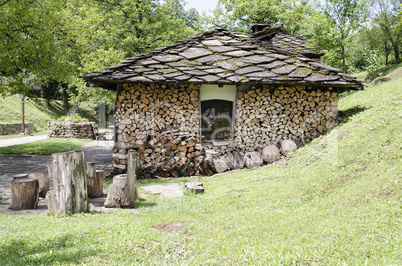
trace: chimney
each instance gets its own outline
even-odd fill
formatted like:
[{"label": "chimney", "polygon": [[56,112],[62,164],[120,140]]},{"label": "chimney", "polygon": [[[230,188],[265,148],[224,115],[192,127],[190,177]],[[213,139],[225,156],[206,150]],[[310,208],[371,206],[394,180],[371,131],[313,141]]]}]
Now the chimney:
[{"label": "chimney", "polygon": [[268,25],[270,24],[254,24],[251,28],[253,34],[252,35],[253,38],[264,41],[268,41],[283,28],[283,23],[279,22],[279,23]]}]

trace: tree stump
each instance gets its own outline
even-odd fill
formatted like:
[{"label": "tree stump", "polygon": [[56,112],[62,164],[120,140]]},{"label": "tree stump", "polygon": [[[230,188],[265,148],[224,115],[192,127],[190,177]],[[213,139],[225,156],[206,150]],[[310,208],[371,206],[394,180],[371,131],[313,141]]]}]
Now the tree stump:
[{"label": "tree stump", "polygon": [[103,193],[104,172],[104,170],[96,170],[95,174],[95,178],[88,178],[88,185],[87,183],[88,189],[88,197],[91,198],[95,198],[102,197]]},{"label": "tree stump", "polygon": [[28,178],[30,178],[38,180],[39,188],[39,195],[40,197],[45,198],[46,194],[49,190],[50,185],[48,172],[39,172],[35,173],[32,173],[28,174]]},{"label": "tree stump", "polygon": [[88,210],[87,179],[87,166],[84,151],[80,150],[71,152],[55,154],[52,155],[52,163],[48,164],[49,176],[53,178],[53,182],[54,190],[48,192],[46,196],[46,202],[48,206],[49,213],[53,215],[80,213],[89,211]]},{"label": "tree stump", "polygon": [[205,189],[204,190],[203,183],[201,182],[188,182],[184,184],[187,190],[187,192],[195,194],[204,193]]},{"label": "tree stump", "polygon": [[129,151],[127,175],[118,175],[113,178],[113,183],[109,187],[109,191],[104,206],[108,208],[117,207],[124,207],[133,208],[135,199],[138,199],[138,195],[136,181],[136,175],[137,153],[134,151]]},{"label": "tree stump", "polygon": [[13,180],[24,179],[30,178],[28,176],[28,174],[17,174],[19,175],[15,175],[13,176]]},{"label": "tree stump", "polygon": [[18,179],[18,178],[11,181],[11,193],[10,204],[9,209],[17,210],[32,209],[36,208],[38,203],[39,193],[39,189],[38,180],[29,178],[22,179]]},{"label": "tree stump", "polygon": [[90,198],[94,198],[101,197],[103,194],[103,186],[104,170],[103,172],[103,176],[102,174],[98,174],[96,168],[97,164],[94,162],[87,162],[87,181],[88,197]]}]

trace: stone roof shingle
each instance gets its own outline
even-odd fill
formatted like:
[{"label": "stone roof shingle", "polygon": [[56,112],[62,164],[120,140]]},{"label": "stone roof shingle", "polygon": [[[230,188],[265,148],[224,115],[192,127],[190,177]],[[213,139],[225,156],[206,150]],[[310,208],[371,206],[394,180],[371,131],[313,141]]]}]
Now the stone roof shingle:
[{"label": "stone roof shingle", "polygon": [[89,84],[114,90],[113,84],[130,82],[149,83],[195,83],[203,84],[207,83],[220,84],[283,84],[318,85],[357,88],[362,87],[362,82],[351,76],[343,74],[341,70],[318,63],[308,56],[314,53],[312,49],[305,46],[306,40],[301,37],[291,35],[283,31],[279,31],[269,42],[259,40],[253,37],[248,36],[222,29],[218,29],[213,31],[205,32],[164,47],[157,48],[147,53],[129,58],[118,64],[96,72],[87,74],[82,76]]}]

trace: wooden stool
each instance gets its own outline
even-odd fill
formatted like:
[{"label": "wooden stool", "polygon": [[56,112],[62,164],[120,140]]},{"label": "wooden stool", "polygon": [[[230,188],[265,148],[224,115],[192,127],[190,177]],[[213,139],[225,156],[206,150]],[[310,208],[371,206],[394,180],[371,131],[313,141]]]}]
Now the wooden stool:
[{"label": "wooden stool", "polygon": [[38,203],[39,195],[39,185],[37,179],[27,178],[21,178],[21,174],[16,177],[18,178],[11,181],[11,193],[10,204],[9,209],[17,210],[32,209],[36,208]]}]

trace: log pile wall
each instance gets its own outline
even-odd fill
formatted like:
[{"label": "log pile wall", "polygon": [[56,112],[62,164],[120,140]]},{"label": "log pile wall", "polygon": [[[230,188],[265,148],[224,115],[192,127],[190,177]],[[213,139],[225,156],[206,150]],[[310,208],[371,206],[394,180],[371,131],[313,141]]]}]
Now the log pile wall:
[{"label": "log pile wall", "polygon": [[304,86],[288,87],[282,86],[274,90],[270,90],[266,87],[239,92],[237,103],[236,121],[233,146],[241,150],[250,151],[259,150],[270,144],[276,145],[282,140],[289,139],[293,140],[299,145],[306,143],[330,130],[336,125],[337,115],[338,94],[334,91],[323,91],[319,89],[308,91]]},{"label": "log pile wall", "polygon": [[[116,111],[115,115],[117,144],[113,150],[114,156],[114,169],[113,174],[117,174],[125,172],[127,163],[127,158],[128,150],[146,145],[154,146],[156,143],[149,142],[151,137],[156,138],[159,133],[175,130],[193,135],[198,139],[200,130],[199,125],[199,90],[198,86],[191,84],[180,86],[177,84],[170,84],[163,88],[158,84],[123,84],[122,88],[117,97]],[[141,171],[141,165],[138,170]]]},{"label": "log pile wall", "polygon": [[236,152],[242,155],[249,151],[259,151],[271,144],[278,145],[281,140],[290,139],[301,145],[323,134],[335,126],[337,119],[337,111],[338,95],[336,91],[316,89],[308,90],[303,86],[269,88],[268,86],[239,92],[237,97],[233,138],[228,141],[228,145],[213,147],[211,143],[205,143],[199,144],[200,121],[199,100],[199,87],[193,84],[182,86],[172,84],[162,87],[157,84],[124,84],[118,95],[115,114],[116,122],[116,134],[117,142],[113,150],[114,162],[114,169],[112,175],[126,172],[128,149],[138,149],[139,158],[138,167],[138,178],[146,178],[158,176],[187,176],[202,173],[210,172],[209,162],[206,155],[206,150],[213,149],[221,156]]}]

